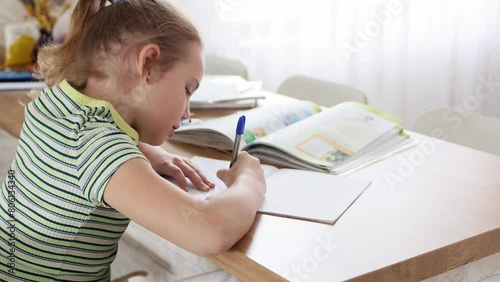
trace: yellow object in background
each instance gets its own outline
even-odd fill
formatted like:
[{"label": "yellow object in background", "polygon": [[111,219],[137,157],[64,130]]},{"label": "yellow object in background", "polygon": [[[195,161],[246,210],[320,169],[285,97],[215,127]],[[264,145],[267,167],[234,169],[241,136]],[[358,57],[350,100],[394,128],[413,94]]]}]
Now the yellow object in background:
[{"label": "yellow object in background", "polygon": [[36,39],[31,36],[27,35],[21,35],[13,44],[9,46],[7,50],[5,64],[6,67],[22,67],[28,65],[32,63],[32,52],[36,44]]},{"label": "yellow object in background", "polygon": [[32,22],[23,22],[21,23],[16,23],[5,25],[5,43],[6,45],[5,68],[24,68],[33,63],[32,53],[40,36],[36,23]]}]

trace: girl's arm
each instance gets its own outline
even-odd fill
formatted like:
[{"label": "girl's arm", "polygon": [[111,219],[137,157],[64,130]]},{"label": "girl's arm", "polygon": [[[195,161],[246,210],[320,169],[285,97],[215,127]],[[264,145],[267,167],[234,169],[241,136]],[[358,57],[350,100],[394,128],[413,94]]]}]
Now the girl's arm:
[{"label": "girl's arm", "polygon": [[185,249],[196,254],[204,256],[218,254],[227,250],[248,232],[254,220],[256,212],[262,201],[266,188],[264,176],[258,160],[244,152],[239,154],[238,160],[231,169],[220,170],[217,175],[230,187],[227,191],[202,200],[196,199],[157,174],[146,161],[138,158],[130,160],[121,165],[111,178],[104,192],[104,198],[105,202],[132,220],[155,233]]}]

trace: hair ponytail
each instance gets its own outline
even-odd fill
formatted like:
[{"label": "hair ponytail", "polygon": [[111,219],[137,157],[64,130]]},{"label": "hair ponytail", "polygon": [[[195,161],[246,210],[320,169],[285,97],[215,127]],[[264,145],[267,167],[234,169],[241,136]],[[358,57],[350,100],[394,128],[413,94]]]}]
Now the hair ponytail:
[{"label": "hair ponytail", "polygon": [[84,89],[89,77],[114,77],[118,86],[131,81],[133,73],[124,67],[123,63],[127,56],[135,53],[140,47],[150,43],[158,45],[160,49],[160,57],[152,63],[161,70],[165,71],[172,67],[176,62],[187,58],[191,51],[190,45],[196,43],[202,48],[202,42],[197,30],[189,20],[166,0],[130,0],[110,1],[115,3],[104,7],[105,0],[79,0],[72,15],[70,29],[66,40],[62,45],[46,47],[40,50],[38,58],[38,70],[41,76],[49,86],[56,84],[65,79],[78,89]]},{"label": "hair ponytail", "polygon": [[63,44],[57,45],[47,46],[40,50],[37,60],[37,70],[42,79],[44,79],[47,85],[51,86],[67,78],[77,84],[85,83],[77,78],[82,76],[82,68],[75,69],[73,63],[76,59],[79,42],[84,34],[86,25],[95,15],[99,10],[102,0],[80,0],[76,5],[72,14],[69,30],[66,39]]}]

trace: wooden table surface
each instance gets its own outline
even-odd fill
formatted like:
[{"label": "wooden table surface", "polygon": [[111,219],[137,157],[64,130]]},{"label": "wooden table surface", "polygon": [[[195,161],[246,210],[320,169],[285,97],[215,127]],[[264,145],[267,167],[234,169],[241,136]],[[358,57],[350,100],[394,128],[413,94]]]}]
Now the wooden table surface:
[{"label": "wooden table surface", "polygon": [[[411,135],[423,142],[418,146],[356,172],[350,176],[372,181],[371,185],[334,225],[330,225],[258,214],[250,231],[229,252],[209,258],[214,263],[239,277],[244,281],[339,281],[343,280],[364,281],[419,281],[479,259],[500,252],[500,158],[468,148],[437,140],[416,134]],[[0,92],[0,127],[15,136],[19,135],[23,114],[23,107],[19,102],[30,101],[25,94]],[[186,145],[175,144],[167,141],[164,146],[168,150],[189,157],[195,155],[225,159],[229,159],[228,155]],[[197,117],[220,114],[197,112]]]}]

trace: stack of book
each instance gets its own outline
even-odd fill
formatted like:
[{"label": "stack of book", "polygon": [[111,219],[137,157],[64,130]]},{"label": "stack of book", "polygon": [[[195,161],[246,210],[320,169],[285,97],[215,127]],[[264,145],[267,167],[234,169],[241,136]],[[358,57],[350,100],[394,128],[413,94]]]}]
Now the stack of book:
[{"label": "stack of book", "polygon": [[239,76],[225,75],[205,75],[198,89],[190,100],[190,109],[245,109],[257,107],[257,100],[265,98],[265,94],[261,91],[262,83],[261,81],[248,81]]},{"label": "stack of book", "polygon": [[45,82],[36,79],[31,72],[27,71],[13,71],[7,70],[5,71],[0,71],[0,91],[10,91],[21,90],[42,89],[46,87]]}]

